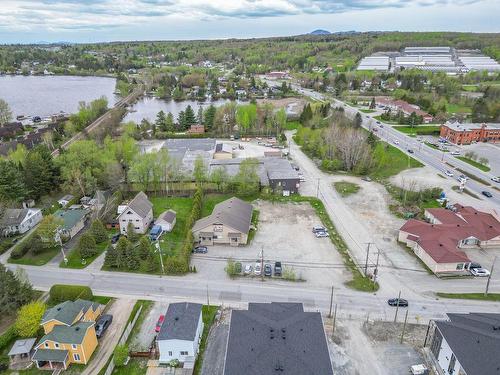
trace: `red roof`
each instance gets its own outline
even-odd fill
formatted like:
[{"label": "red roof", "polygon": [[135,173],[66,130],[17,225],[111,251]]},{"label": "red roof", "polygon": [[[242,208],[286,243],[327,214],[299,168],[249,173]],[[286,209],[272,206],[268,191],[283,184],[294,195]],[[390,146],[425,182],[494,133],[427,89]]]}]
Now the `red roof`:
[{"label": "red roof", "polygon": [[377,103],[383,105],[387,105],[396,107],[400,110],[404,112],[405,114],[410,115],[413,111],[418,116],[423,116],[421,117],[433,120],[433,116],[426,112],[422,110],[417,106],[412,105],[404,100],[394,100],[390,98],[383,97],[379,97],[375,99]]},{"label": "red roof", "polygon": [[426,210],[439,220],[443,224],[432,224],[422,221],[412,219],[407,222],[399,229],[410,234],[409,239],[418,243],[420,247],[434,259],[438,263],[466,262],[470,261],[466,254],[458,248],[458,244],[463,240],[472,237],[476,238],[481,241],[486,241],[500,236],[500,223],[493,215],[479,211],[470,206],[466,207],[458,205],[454,205],[456,212],[449,210],[436,208]]}]

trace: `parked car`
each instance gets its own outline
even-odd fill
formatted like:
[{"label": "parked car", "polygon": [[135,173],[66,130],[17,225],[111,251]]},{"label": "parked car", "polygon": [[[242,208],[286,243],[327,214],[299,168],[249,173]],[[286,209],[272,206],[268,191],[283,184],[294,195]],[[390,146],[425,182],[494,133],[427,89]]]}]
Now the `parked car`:
[{"label": "parked car", "polygon": [[471,264],[470,262],[469,269],[470,270],[477,268],[482,268],[482,266],[478,263],[472,262]]},{"label": "parked car", "polygon": [[191,251],[194,253],[199,253],[204,254],[208,252],[208,248],[205,246],[197,246]]},{"label": "parked car", "polygon": [[99,338],[105,333],[111,323],[113,319],[113,316],[109,314],[105,314],[100,317],[99,318],[96,323],[95,327],[96,337]]},{"label": "parked car", "polygon": [[253,269],[252,265],[248,264],[245,266],[244,273],[246,275],[250,275],[252,273]]},{"label": "parked car", "polygon": [[447,176],[452,177],[455,175],[449,170],[446,170],[445,173]]},{"label": "parked car", "polygon": [[160,315],[155,327],[155,331],[156,333],[160,332],[162,324],[163,324],[165,317],[164,315]]},{"label": "parked car", "polygon": [[380,124],[380,128],[384,128],[383,124]]},{"label": "parked car", "polygon": [[363,176],[362,179],[364,181],[370,182],[373,180],[368,176]]},{"label": "parked car", "polygon": [[322,227],[324,226],[317,225],[315,226],[313,226],[312,231],[313,233],[322,232],[326,232],[326,228]]},{"label": "parked car", "polygon": [[320,230],[320,232],[316,232],[315,235],[318,239],[319,238],[329,237],[329,233],[325,231],[321,232]]},{"label": "parked car", "polygon": [[264,267],[264,275],[267,276],[272,276],[272,268],[271,264],[267,263],[266,263]]},{"label": "parked car", "polygon": [[376,121],[377,124],[381,124],[381,122],[380,121]]},{"label": "parked car", "polygon": [[429,369],[424,364],[420,364],[418,365],[414,365],[410,367],[410,371],[411,375],[428,375],[429,373]]},{"label": "parked car", "polygon": [[394,140],[394,144],[399,145],[400,142],[398,140]]},{"label": "parked car", "polygon": [[486,277],[490,275],[490,273],[487,269],[481,268],[474,268],[470,270],[470,273],[475,276],[480,277]]},{"label": "parked car", "polygon": [[408,153],[412,154],[415,152],[411,149],[406,150],[408,151]]},{"label": "parked car", "polygon": [[111,243],[114,244],[116,244],[121,236],[121,234],[119,233],[114,235],[113,235],[111,239]]},{"label": "parked car", "polygon": [[481,191],[482,195],[487,196],[485,197],[491,198],[493,195],[488,191],[482,191],[482,193]]},{"label": "parked car", "polygon": [[453,151],[452,150],[451,155],[455,156],[459,156],[460,154],[460,152],[458,151]]},{"label": "parked car", "polygon": [[236,262],[235,265],[235,270],[237,273],[241,273],[242,271],[242,263],[240,262]]},{"label": "parked car", "polygon": [[260,262],[256,262],[254,268],[254,273],[256,276],[260,276],[262,271],[261,269],[261,265]]},{"label": "parked car", "polygon": [[163,233],[163,230],[161,226],[159,225],[155,225],[151,228],[150,232],[149,237],[151,241],[156,241],[160,238]]},{"label": "parked car", "polygon": [[500,177],[492,177],[491,180],[495,182],[500,183]]},{"label": "parked car", "polygon": [[388,300],[388,304],[391,306],[398,306],[399,304],[399,307],[408,307],[409,305],[408,301],[404,299],[400,298],[393,298]]},{"label": "parked car", "polygon": [[280,261],[276,261],[274,267],[274,275],[277,276],[281,276],[282,274],[282,266]]}]

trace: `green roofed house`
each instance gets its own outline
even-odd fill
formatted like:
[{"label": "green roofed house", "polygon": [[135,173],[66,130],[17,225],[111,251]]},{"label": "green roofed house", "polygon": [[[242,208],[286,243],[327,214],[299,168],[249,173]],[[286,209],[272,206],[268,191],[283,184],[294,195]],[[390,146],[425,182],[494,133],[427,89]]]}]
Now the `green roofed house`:
[{"label": "green roofed house", "polygon": [[98,344],[94,326],[97,319],[102,313],[104,306],[93,302],[79,299],[75,301],[66,301],[55,306],[47,310],[43,316],[41,323],[45,334],[35,347],[35,352],[32,359],[36,364],[38,368],[47,369],[66,369],[72,363],[87,364],[94,351]]},{"label": "green roofed house", "polygon": [[52,215],[56,218],[60,219],[64,222],[60,231],[61,235],[68,238],[73,238],[78,232],[84,228],[85,224],[85,220],[90,211],[83,209],[75,209],[71,210],[58,210]]}]

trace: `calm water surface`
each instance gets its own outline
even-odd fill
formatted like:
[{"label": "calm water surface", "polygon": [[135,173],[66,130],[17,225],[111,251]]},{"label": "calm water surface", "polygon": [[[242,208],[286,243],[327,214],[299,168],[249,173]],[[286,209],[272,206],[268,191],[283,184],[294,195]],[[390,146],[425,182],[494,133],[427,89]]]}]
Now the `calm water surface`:
[{"label": "calm water surface", "polygon": [[14,118],[19,115],[38,116],[44,117],[61,112],[72,113],[77,112],[79,105],[81,101],[89,102],[104,96],[108,99],[109,106],[113,104],[119,99],[114,95],[115,87],[115,79],[103,77],[55,76],[0,76],[0,98],[7,101],[13,113]]}]

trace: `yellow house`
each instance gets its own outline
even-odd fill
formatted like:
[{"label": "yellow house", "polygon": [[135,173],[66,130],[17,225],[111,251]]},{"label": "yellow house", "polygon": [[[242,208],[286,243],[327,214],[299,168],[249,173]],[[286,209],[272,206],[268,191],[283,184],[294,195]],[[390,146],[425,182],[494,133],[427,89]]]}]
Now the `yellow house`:
[{"label": "yellow house", "polygon": [[47,310],[42,318],[41,324],[45,334],[35,347],[35,352],[32,359],[36,364],[38,368],[56,369],[61,368],[66,369],[72,363],[83,364],[87,364],[98,344],[94,326],[96,320],[102,313],[104,306],[93,302],[80,299],[75,301],[67,301]]}]

